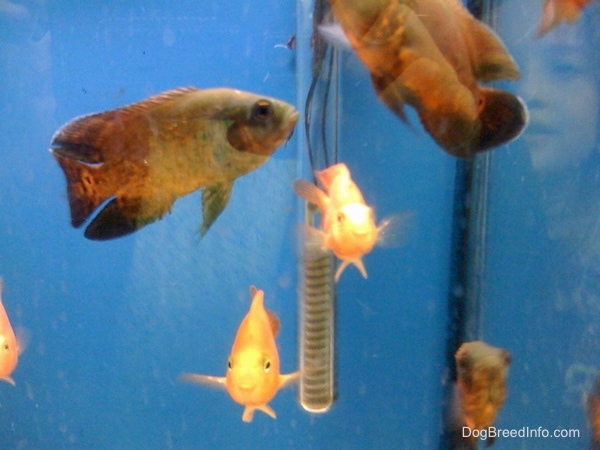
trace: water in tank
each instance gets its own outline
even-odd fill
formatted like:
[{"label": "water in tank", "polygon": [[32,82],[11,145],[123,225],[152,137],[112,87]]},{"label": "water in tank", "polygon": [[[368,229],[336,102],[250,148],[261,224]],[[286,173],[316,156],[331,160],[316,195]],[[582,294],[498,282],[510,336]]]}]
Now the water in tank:
[{"label": "water in tank", "polygon": [[[596,0],[469,1],[445,0],[127,1],[0,0],[0,296],[7,315],[0,313],[0,447],[8,449],[149,449],[352,448],[437,449],[493,447],[500,449],[595,448],[600,440],[600,268],[599,261],[600,117],[600,6]],[[345,253],[331,236],[358,209],[376,234],[369,249]],[[345,179],[341,193],[353,192],[353,207],[335,209],[333,179]]]}]

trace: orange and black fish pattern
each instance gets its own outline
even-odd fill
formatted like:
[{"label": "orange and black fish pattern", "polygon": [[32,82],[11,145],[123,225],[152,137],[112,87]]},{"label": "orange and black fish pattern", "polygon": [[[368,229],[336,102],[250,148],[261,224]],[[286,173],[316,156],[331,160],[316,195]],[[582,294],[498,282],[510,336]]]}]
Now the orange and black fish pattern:
[{"label": "orange and black fish pattern", "polygon": [[123,108],[80,117],[63,126],[53,137],[51,151],[65,173],[72,225],[79,228],[102,204],[102,209],[92,218],[85,231],[85,237],[95,240],[105,240],[127,235],[169,213],[175,200],[202,188],[203,222],[199,232],[203,236],[227,205],[235,179],[259,167],[290,137],[298,116],[293,106],[275,99],[227,88],[207,89],[183,88],[166,92]]},{"label": "orange and black fish pattern", "polygon": [[528,121],[525,104],[511,93],[483,86],[478,83],[502,79],[514,80],[519,77],[518,67],[494,32],[476,19],[456,0],[330,0],[334,14],[342,27],[358,57],[369,70],[374,87],[381,101],[401,119],[405,120],[404,105],[408,104],[416,110],[425,129],[446,152],[459,157],[469,157],[478,152],[506,143],[520,134]]}]

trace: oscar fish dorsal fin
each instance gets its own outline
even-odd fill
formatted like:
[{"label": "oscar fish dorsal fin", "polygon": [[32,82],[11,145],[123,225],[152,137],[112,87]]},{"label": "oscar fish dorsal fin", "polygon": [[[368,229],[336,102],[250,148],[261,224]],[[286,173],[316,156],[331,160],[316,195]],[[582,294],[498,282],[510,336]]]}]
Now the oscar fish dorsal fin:
[{"label": "oscar fish dorsal fin", "polygon": [[127,126],[128,122],[137,118],[142,117],[144,113],[189,94],[198,91],[196,87],[185,87],[164,92],[144,100],[119,108],[107,111],[80,116],[69,122],[57,131],[51,140],[52,152],[57,153],[64,157],[76,160],[86,164],[99,164],[103,162],[106,156],[105,152],[110,152],[111,148],[104,148],[115,134],[124,130]]},{"label": "oscar fish dorsal fin", "polygon": [[452,5],[455,10],[460,9],[461,13],[457,13],[457,17],[463,38],[467,46],[474,78],[481,81],[491,81],[503,79],[510,80],[516,80],[521,76],[517,65],[498,36],[488,26],[474,18],[461,4],[457,5]]}]

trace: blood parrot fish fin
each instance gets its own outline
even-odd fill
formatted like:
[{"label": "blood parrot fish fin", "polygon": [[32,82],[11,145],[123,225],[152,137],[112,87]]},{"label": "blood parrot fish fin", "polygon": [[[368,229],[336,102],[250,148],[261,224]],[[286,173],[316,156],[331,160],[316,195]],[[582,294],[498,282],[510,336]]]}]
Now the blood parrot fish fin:
[{"label": "blood parrot fish fin", "polygon": [[394,214],[383,219],[378,226],[377,231],[377,245],[386,248],[396,248],[402,246],[413,232],[416,226],[416,214],[413,210],[407,212]]},{"label": "blood parrot fish fin", "polygon": [[280,329],[280,322],[278,316],[273,312],[269,310],[266,310],[267,315],[272,332],[274,338],[276,338]]},{"label": "blood parrot fish fin", "polygon": [[[273,312],[265,308],[265,310],[273,336],[273,338],[276,338],[280,329],[280,322],[278,316]],[[256,295],[261,291],[254,286],[252,284],[249,289],[250,293],[252,299],[254,299]],[[258,302],[257,306],[263,307],[263,305],[258,305]],[[261,300],[261,304],[262,302],[265,300]],[[250,307],[254,306],[254,302],[252,306]]]},{"label": "blood parrot fish fin", "polygon": [[16,336],[17,345],[17,349],[18,355],[21,355],[27,348],[31,340],[31,336],[30,331],[25,328],[20,326],[16,326],[14,331]]},{"label": "blood parrot fish fin", "polygon": [[297,371],[289,374],[281,374],[279,378],[279,388],[282,388],[287,386],[294,382],[295,382],[299,379],[301,375],[301,371]]},{"label": "blood parrot fish fin", "polygon": [[9,383],[10,384],[14,386],[16,386],[16,384],[12,377],[10,376],[6,376],[1,378],[0,379],[1,380],[2,380]]},{"label": "blood parrot fish fin", "polygon": [[300,224],[299,228],[303,241],[304,258],[309,261],[313,261],[322,257],[326,256],[331,253],[331,250],[326,248],[324,243],[325,241],[325,233],[321,230],[305,224]]},{"label": "blood parrot fish fin", "polygon": [[316,205],[322,213],[326,210],[329,200],[327,196],[323,191],[313,184],[306,180],[302,179],[296,179],[293,184],[293,188],[296,194],[307,201]]},{"label": "blood parrot fish fin", "polygon": [[226,377],[218,377],[214,376],[204,375],[189,373],[182,373],[178,378],[179,381],[205,385],[210,387],[222,389],[226,389]]},{"label": "blood parrot fish fin", "polygon": [[273,409],[266,404],[262,405],[246,405],[241,419],[245,422],[252,422],[254,413],[255,410],[259,410],[263,412],[272,418],[276,420],[276,414]]},{"label": "blood parrot fish fin", "polygon": [[212,186],[208,186],[202,190],[202,209],[203,221],[199,231],[202,238],[203,237],[228,204],[233,187],[233,182],[224,182]]},{"label": "blood parrot fish fin", "polygon": [[348,260],[342,260],[336,271],[334,278],[334,280],[337,284],[345,268],[351,264],[357,267],[362,276],[366,279],[368,278],[366,270],[363,262],[361,257],[356,259]]}]

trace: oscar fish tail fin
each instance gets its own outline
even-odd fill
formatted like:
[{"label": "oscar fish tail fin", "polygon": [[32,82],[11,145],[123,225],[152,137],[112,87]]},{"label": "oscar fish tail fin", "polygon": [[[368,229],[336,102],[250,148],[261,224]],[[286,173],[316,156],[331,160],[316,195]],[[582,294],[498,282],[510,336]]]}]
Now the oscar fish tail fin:
[{"label": "oscar fish tail fin", "polygon": [[527,108],[520,98],[510,93],[490,88],[481,88],[481,94],[485,103],[480,114],[481,127],[478,139],[474,144],[473,152],[480,152],[506,143],[516,138],[524,129],[528,121],[528,115]]},{"label": "oscar fish tail fin", "polygon": [[67,191],[71,215],[71,225],[78,229],[99,207],[103,208],[92,218],[83,235],[90,240],[109,240],[131,234],[144,226],[161,218],[169,212],[172,202],[170,198],[155,202],[143,202],[140,197],[115,197],[116,188],[115,183],[119,182],[118,176],[101,176],[102,163],[91,163],[72,158],[73,148],[60,147],[52,149],[52,153],[65,173],[67,184]]},{"label": "oscar fish tail fin", "polygon": [[[110,196],[97,180],[97,173],[98,167],[103,163],[90,163],[77,160],[72,158],[72,148],[64,147],[58,147],[51,150],[53,155],[64,172],[67,182],[67,191],[71,215],[71,223],[73,227],[77,228],[81,226],[84,222],[97,207]],[[84,150],[89,153],[89,148]]]}]

